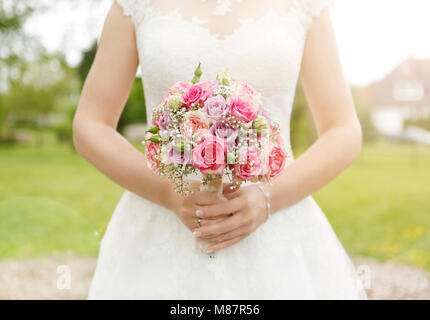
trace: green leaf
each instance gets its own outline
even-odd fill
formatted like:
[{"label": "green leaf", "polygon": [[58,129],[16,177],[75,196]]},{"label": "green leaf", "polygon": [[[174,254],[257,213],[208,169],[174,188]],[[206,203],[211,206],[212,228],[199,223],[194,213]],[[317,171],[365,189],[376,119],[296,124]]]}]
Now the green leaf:
[{"label": "green leaf", "polygon": [[151,137],[149,140],[155,143],[160,143],[162,141],[160,135],[156,134],[152,136]]},{"label": "green leaf", "polygon": [[200,78],[202,74],[201,67],[201,63],[200,61],[195,71],[194,72],[194,77],[191,82],[194,84],[198,83],[200,80]]},{"label": "green leaf", "polygon": [[154,125],[155,126],[153,126],[146,131],[147,132],[154,134],[158,133],[160,129],[159,127]]}]

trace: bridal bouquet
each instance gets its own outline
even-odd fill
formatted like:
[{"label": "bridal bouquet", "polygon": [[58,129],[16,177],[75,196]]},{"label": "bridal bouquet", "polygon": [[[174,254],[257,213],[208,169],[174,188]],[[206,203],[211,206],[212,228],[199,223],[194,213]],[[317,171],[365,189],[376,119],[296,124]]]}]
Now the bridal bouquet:
[{"label": "bridal bouquet", "polygon": [[168,95],[157,105],[152,115],[152,126],[147,130],[146,141],[146,151],[148,166],[157,174],[165,176],[174,183],[176,192],[184,196],[190,195],[190,180],[197,180],[201,182],[201,191],[205,191],[221,193],[223,180],[233,184],[232,189],[245,182],[269,181],[280,174],[285,166],[286,155],[278,125],[269,116],[262,104],[261,94],[244,81],[235,81],[227,70],[219,73],[214,81],[199,82],[202,72],[200,62],[192,80],[174,84],[168,91]]}]

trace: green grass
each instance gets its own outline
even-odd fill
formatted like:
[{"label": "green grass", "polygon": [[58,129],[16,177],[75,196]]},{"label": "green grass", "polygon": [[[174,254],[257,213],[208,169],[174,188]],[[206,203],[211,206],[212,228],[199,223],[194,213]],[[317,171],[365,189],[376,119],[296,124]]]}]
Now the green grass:
[{"label": "green grass", "polygon": [[[70,251],[79,254],[96,254],[99,240],[122,193],[121,189],[98,172],[69,148],[56,146],[51,148],[35,149],[22,148],[0,149],[0,259],[37,256],[58,252]],[[378,259],[407,263],[430,269],[430,148],[401,144],[375,143],[365,146],[361,157],[355,164],[329,185],[314,196],[327,215],[340,239],[350,254],[374,257]]]},{"label": "green grass", "polygon": [[81,216],[72,209],[54,201],[42,198],[20,198],[18,197],[0,202],[0,219],[1,223],[0,232],[0,252],[3,257],[13,258],[42,255],[46,253],[63,252],[72,252],[85,255],[96,253],[98,246],[98,234],[90,224]]},{"label": "green grass", "polygon": [[[0,258],[8,258],[38,256],[51,253],[69,251],[81,254],[96,254],[98,249],[98,242],[123,191],[117,186],[101,174],[74,152],[70,147],[57,146],[52,148],[22,148],[0,149]],[[99,237],[93,236],[99,232]]]},{"label": "green grass", "polygon": [[326,187],[316,194],[315,198],[325,212],[342,242],[351,254],[374,257],[383,260],[390,260],[402,263],[406,263],[430,269],[430,147],[399,144],[376,143],[365,147],[359,160],[351,167]]}]

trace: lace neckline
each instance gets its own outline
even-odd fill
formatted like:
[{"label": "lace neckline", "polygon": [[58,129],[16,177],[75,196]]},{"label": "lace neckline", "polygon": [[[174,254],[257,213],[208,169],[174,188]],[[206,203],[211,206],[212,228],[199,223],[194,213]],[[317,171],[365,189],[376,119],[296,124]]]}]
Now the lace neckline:
[{"label": "lace neckline", "polygon": [[[215,9],[212,13],[212,14],[217,15],[224,15],[231,11],[232,11],[231,4],[232,6],[232,0],[220,0],[216,0],[216,5]],[[243,1],[241,0],[233,0],[239,3]],[[203,0],[203,2],[210,1],[212,0]]]},{"label": "lace neckline", "polygon": [[230,40],[235,38],[237,34],[241,32],[245,27],[251,25],[264,23],[267,21],[274,21],[278,19],[284,19],[289,13],[281,13],[277,11],[272,8],[268,8],[261,16],[256,19],[250,18],[245,18],[237,20],[236,23],[237,24],[233,29],[226,33],[219,33],[211,30],[209,21],[200,19],[196,17],[190,19],[186,18],[181,10],[176,9],[166,14],[157,14],[152,16],[152,19],[175,19],[181,23],[181,24],[185,24],[195,29],[196,28],[200,30],[206,34],[211,40],[219,44],[230,41]]},{"label": "lace neckline", "polygon": [[264,20],[270,12],[274,13],[275,18],[279,18],[288,16],[292,13],[297,21],[307,28],[311,20],[312,16],[319,14],[323,7],[333,0],[223,0],[116,0],[124,7],[126,15],[131,15],[135,24],[137,25],[145,21],[149,21],[153,18],[158,18],[162,19],[174,17],[206,29],[211,36],[220,41],[227,39],[236,33],[236,30],[242,28],[243,24],[247,24],[252,21],[258,22]]},{"label": "lace neckline", "polygon": [[156,1],[151,1],[151,5],[147,9],[146,19],[159,18],[163,19],[168,18],[176,18],[182,21],[187,22],[207,30],[211,37],[219,41],[223,41],[233,36],[237,30],[242,28],[244,24],[248,24],[253,21],[258,22],[266,19],[268,15],[278,18],[288,15],[295,6],[295,1],[266,0],[183,0],[172,3],[171,0],[158,0]]}]

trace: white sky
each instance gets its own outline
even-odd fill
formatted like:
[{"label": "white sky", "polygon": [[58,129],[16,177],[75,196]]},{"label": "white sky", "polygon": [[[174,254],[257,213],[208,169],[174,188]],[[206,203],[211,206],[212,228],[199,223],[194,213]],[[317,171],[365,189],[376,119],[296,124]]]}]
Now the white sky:
[{"label": "white sky", "polygon": [[[404,59],[410,56],[421,58],[430,58],[430,0],[336,0],[332,13],[333,22],[337,36],[341,58],[347,79],[353,84],[365,85],[381,78]],[[68,61],[73,64],[79,61],[82,50],[87,48],[99,34],[112,0],[101,0],[94,4],[83,2],[78,6],[72,7],[63,3],[45,13],[36,16],[27,24],[27,29],[42,40],[43,44],[51,51],[60,50],[67,53]]]}]

